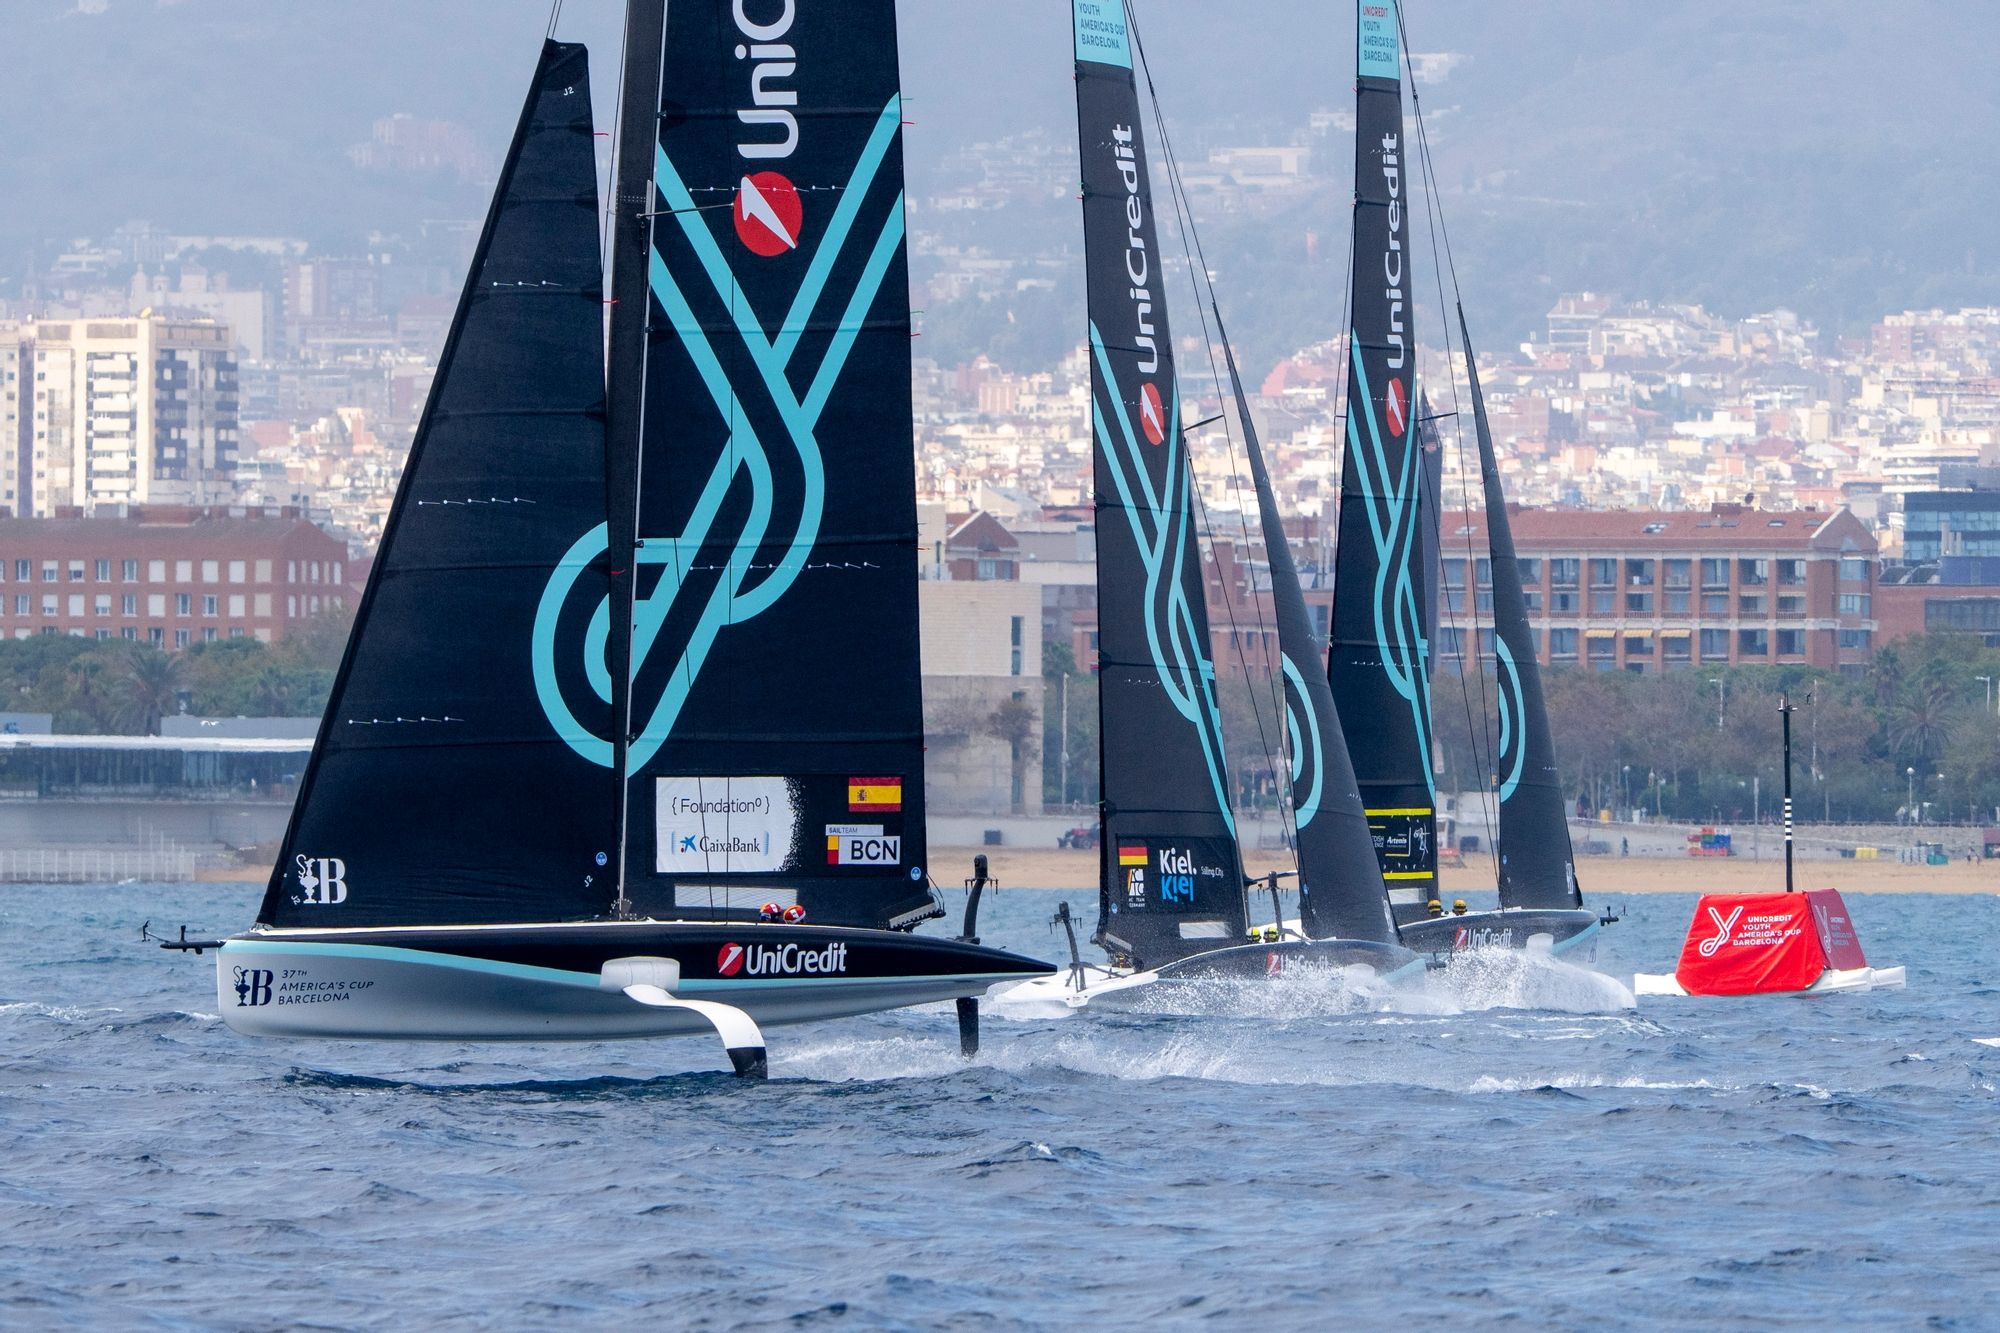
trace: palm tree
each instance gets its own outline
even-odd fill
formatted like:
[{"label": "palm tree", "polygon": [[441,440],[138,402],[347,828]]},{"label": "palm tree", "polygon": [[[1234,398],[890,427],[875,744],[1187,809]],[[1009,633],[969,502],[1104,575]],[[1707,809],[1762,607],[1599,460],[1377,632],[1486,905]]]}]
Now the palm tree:
[{"label": "palm tree", "polygon": [[182,659],[152,648],[141,648],[133,654],[131,663],[122,682],[122,697],[115,712],[119,725],[135,729],[146,735],[159,735],[162,717],[175,709],[183,675]]}]

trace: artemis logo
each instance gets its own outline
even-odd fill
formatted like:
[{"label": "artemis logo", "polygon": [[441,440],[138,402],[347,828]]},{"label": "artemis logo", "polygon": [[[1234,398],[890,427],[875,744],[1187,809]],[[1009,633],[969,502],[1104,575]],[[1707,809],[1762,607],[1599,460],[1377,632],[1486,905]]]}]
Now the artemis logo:
[{"label": "artemis logo", "polygon": [[295,857],[295,872],[300,890],[294,901],[304,905],[337,905],[346,901],[348,890],[345,882],[346,866],[341,858],[312,858],[302,854]]},{"label": "artemis logo", "polygon": [[1392,438],[1401,438],[1407,428],[1407,397],[1400,378],[1392,377],[1388,380],[1385,395],[1385,414],[1387,427]]},{"label": "artemis logo", "polygon": [[1703,958],[1710,958],[1729,941],[1731,935],[1744,910],[1743,906],[1739,905],[1731,910],[1725,918],[1714,906],[1707,909],[1717,934],[1699,944],[1698,951]]},{"label": "artemis logo", "polygon": [[783,945],[755,944],[748,947],[729,942],[718,953],[718,975],[730,978],[741,973],[751,976],[844,974],[847,970],[847,944],[829,943],[817,949],[793,943]]},{"label": "artemis logo", "polygon": [[1153,382],[1149,381],[1142,384],[1139,405],[1141,426],[1147,440],[1156,447],[1163,442],[1166,430],[1163,405],[1159,390]]},{"label": "artemis logo", "polygon": [[734,213],[735,228],[742,243],[760,257],[774,257],[797,248],[802,220],[802,207],[796,187],[784,175],[767,171],[742,177],[737,191]]}]

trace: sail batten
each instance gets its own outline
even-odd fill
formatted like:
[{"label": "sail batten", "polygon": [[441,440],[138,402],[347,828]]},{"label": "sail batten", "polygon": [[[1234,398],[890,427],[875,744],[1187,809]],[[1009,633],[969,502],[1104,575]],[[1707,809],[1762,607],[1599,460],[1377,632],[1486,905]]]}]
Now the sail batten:
[{"label": "sail batten", "polygon": [[1098,939],[1114,955],[1151,967],[1243,938],[1247,915],[1205,601],[1205,587],[1152,197],[1149,161],[1133,66],[1134,44],[1122,0],[1073,0],[1079,140],[1081,152],[1096,514],[1102,847]]},{"label": "sail batten", "polygon": [[1426,471],[1416,429],[1415,350],[1398,20],[1395,0],[1371,0],[1357,6],[1357,113],[1348,380],[1329,677],[1397,920],[1415,919],[1436,891],[1436,794],[1431,758],[1430,651],[1419,499]]},{"label": "sail batten", "polygon": [[[548,605],[547,588],[560,582],[600,601],[610,587],[606,561],[574,556],[576,534],[603,525],[607,493],[601,273],[587,58],[580,45],[545,44],[375,561],[258,920],[274,926],[485,924],[590,918],[604,910],[613,878],[615,787],[609,770],[578,753],[569,736],[610,731],[609,702],[594,694],[581,663],[561,664],[548,647],[558,636],[587,634],[587,614]],[[545,707],[552,696],[568,700],[558,724]]]}]

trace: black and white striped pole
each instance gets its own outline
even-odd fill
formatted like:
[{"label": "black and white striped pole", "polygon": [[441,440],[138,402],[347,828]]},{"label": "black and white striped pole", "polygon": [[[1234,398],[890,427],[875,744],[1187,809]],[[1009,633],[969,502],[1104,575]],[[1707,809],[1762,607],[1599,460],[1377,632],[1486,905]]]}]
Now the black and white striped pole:
[{"label": "black and white striped pole", "polygon": [[1793,804],[1791,750],[1791,716],[1796,707],[1789,702],[1788,696],[1782,695],[1779,709],[1782,721],[1783,751],[1783,827],[1785,866],[1785,892],[1794,892],[1793,857]]}]

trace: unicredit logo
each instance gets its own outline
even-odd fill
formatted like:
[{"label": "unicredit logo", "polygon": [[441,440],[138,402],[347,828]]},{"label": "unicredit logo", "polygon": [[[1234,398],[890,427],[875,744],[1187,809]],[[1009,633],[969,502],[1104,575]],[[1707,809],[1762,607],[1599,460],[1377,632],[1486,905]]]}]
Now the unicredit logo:
[{"label": "unicredit logo", "polygon": [[750,251],[762,257],[774,257],[797,248],[802,220],[802,207],[797,190],[790,180],[778,172],[764,171],[743,177],[739,183],[734,210],[734,223],[739,238]]},{"label": "unicredit logo", "polygon": [[1139,406],[1142,430],[1150,444],[1161,445],[1165,435],[1165,424],[1163,406],[1160,392],[1154,383],[1149,381],[1142,384]]},{"label": "unicredit logo", "polygon": [[1401,379],[1393,377],[1388,380],[1385,396],[1385,413],[1387,427],[1392,438],[1399,438],[1404,434],[1407,424],[1407,398]]},{"label": "unicredit logo", "polygon": [[718,975],[732,978],[740,973],[750,976],[835,975],[847,972],[847,943],[829,943],[816,948],[795,943],[781,945],[757,944],[747,946],[731,943],[723,946],[718,954]]}]

